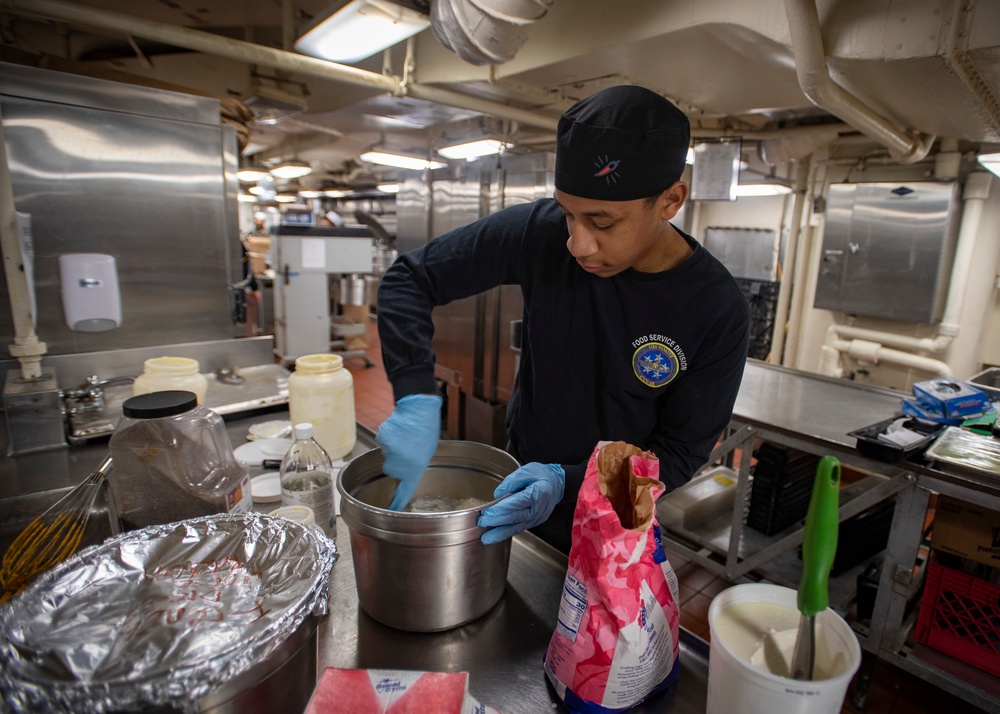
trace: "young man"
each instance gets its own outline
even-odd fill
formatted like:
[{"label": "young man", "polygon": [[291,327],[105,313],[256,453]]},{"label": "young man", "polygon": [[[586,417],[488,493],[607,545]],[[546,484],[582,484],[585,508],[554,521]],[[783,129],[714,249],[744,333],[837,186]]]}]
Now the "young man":
[{"label": "young man", "polygon": [[672,103],[648,89],[621,85],[598,92],[572,106],[558,121],[554,198],[511,207],[438,237],[419,249],[401,256],[380,280],[378,327],[387,371],[397,405],[376,436],[385,456],[384,473],[401,481],[390,508],[402,509],[411,497],[436,448],[440,431],[441,399],[434,376],[432,308],[504,284],[520,284],[524,300],[521,360],[506,418],[511,453],[524,465],[501,482],[495,496],[512,495],[480,514],[484,543],[494,543],[528,528],[568,553],[574,505],[590,454],[600,440],[622,440],[654,452],[660,460],[661,478],[669,490],[684,484],[705,462],[732,413],[747,356],[749,321],[747,304],[731,275],[707,250],[669,223],[687,200],[688,187],[680,181],[690,137],[689,121]]}]

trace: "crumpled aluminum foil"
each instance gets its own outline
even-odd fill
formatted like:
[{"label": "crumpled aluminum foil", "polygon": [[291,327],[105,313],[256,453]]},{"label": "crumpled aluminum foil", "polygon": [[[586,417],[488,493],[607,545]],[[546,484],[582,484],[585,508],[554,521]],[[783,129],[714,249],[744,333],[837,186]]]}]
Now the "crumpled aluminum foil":
[{"label": "crumpled aluminum foil", "polygon": [[310,617],[326,615],[329,597],[328,580],[337,557],[336,545],[317,528],[278,517],[252,512],[209,516],[132,531],[85,550],[40,576],[34,583],[0,609],[0,695],[13,711],[80,712],[136,711],[164,705],[186,712],[198,711],[199,699],[269,656]]}]

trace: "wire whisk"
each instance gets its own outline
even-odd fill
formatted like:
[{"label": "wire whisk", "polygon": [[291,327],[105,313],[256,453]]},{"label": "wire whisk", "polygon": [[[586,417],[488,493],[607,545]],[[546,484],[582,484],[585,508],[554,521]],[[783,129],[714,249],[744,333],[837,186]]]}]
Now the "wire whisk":
[{"label": "wire whisk", "polygon": [[97,495],[103,487],[113,460],[109,454],[94,472],[33,521],[17,536],[4,555],[0,567],[0,585],[5,591],[0,597],[0,603],[6,602],[31,582],[36,576],[73,555],[79,547]]}]

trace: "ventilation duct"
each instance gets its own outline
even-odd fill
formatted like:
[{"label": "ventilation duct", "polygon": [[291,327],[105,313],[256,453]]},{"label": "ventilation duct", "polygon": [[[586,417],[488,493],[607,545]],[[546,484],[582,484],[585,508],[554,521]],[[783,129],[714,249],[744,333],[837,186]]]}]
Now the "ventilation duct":
[{"label": "ventilation duct", "polygon": [[444,46],[466,61],[474,65],[501,64],[513,58],[527,38],[529,26],[543,18],[553,0],[433,0],[431,12],[431,25],[433,33]]}]

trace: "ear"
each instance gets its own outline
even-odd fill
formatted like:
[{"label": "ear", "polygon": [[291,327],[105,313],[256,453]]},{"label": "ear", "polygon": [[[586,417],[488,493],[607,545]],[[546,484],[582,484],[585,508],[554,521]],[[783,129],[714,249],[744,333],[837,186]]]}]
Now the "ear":
[{"label": "ear", "polygon": [[689,190],[687,184],[681,181],[677,181],[669,187],[663,191],[657,204],[662,216],[663,220],[671,220],[682,208],[688,196]]}]

